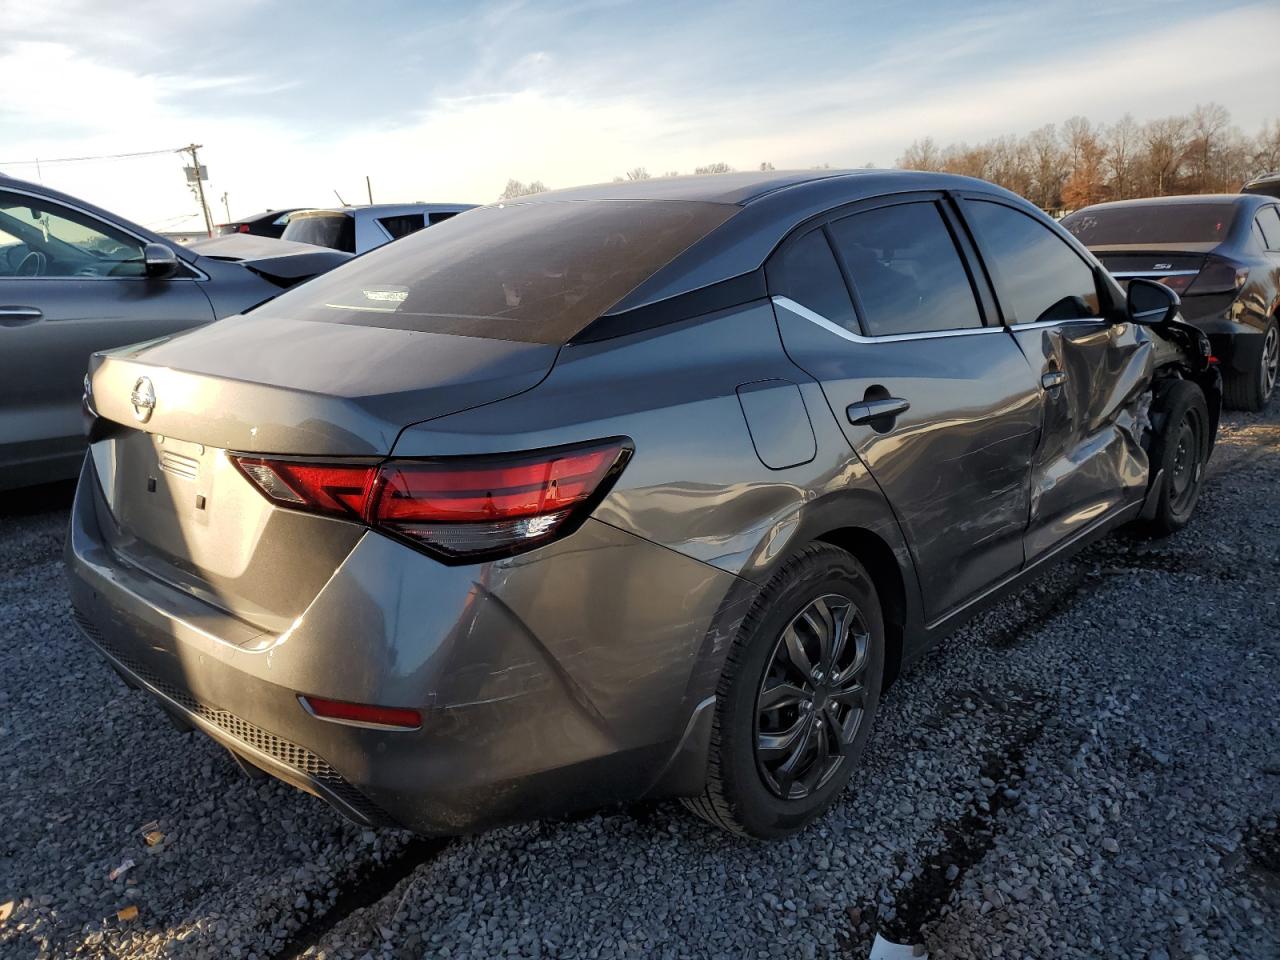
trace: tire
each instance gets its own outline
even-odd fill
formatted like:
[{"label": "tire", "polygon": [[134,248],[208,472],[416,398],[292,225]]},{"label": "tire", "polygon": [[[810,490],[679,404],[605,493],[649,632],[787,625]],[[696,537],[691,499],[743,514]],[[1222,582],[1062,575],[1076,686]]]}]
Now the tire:
[{"label": "tire", "polygon": [[1259,356],[1251,371],[1231,375],[1224,378],[1223,393],[1226,404],[1231,408],[1255,412],[1263,409],[1271,396],[1280,373],[1280,327],[1273,317],[1265,327],[1262,335]]},{"label": "tire", "polygon": [[1182,528],[1190,519],[1203,487],[1210,448],[1210,423],[1204,395],[1198,386],[1183,380],[1171,380],[1159,387],[1151,410],[1154,432],[1150,453],[1152,476],[1162,469],[1164,477],[1154,515],[1142,525],[1146,533],[1158,536],[1168,535]]},{"label": "tire", "polygon": [[[718,688],[704,795],[683,801],[696,814],[731,833],[761,839],[777,839],[797,832],[824,813],[844,788],[869,737],[884,677],[885,644],[881,607],[871,581],[862,565],[850,553],[820,542],[802,549],[774,574],[753,603],[727,655]],[[822,642],[814,624],[825,623],[827,635],[844,635],[844,646],[824,661]],[[832,748],[839,730],[842,750],[822,761],[822,745]],[[812,668],[807,674],[799,664],[806,660]],[[758,742],[772,749],[757,751]]]}]

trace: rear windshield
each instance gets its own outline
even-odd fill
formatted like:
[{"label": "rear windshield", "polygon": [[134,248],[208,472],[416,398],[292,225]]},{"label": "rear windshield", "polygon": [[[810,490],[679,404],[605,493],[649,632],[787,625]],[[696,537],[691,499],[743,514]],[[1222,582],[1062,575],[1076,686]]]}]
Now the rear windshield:
[{"label": "rear windshield", "polygon": [[282,239],[308,243],[327,247],[351,253],[355,253],[355,238],[354,221],[351,216],[341,213],[315,215],[295,215],[291,217],[282,235]]},{"label": "rear windshield", "polygon": [[1204,243],[1225,240],[1236,215],[1236,205],[1228,203],[1170,203],[1085,210],[1069,215],[1060,222],[1086,246],[1144,243]]},{"label": "rear windshield", "polygon": [[737,206],[711,203],[666,201],[576,200],[517,203],[478,208],[366,254],[261,306],[255,313],[319,321],[538,343],[565,343],[684,250],[738,212]]}]

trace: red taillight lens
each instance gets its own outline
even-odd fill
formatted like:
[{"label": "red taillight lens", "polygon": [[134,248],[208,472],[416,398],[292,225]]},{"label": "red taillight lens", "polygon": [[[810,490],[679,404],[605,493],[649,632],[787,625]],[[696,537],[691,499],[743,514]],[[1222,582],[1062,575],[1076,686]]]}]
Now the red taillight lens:
[{"label": "red taillight lens", "polygon": [[425,460],[390,460],[378,466],[292,461],[248,456],[234,458],[240,470],[269,499],[281,506],[359,520],[446,558],[474,560],[514,554],[540,545],[572,531],[604,495],[631,455],[630,441],[615,439],[595,443],[499,457],[460,457]]},{"label": "red taillight lens", "polygon": [[1180,295],[1185,292],[1195,277],[1194,273],[1185,275],[1169,276],[1155,278],[1160,282],[1176,292]]},{"label": "red taillight lens", "polygon": [[1246,267],[1231,261],[1210,257],[1186,289],[1188,295],[1236,293],[1247,283],[1249,271]]},{"label": "red taillight lens", "polygon": [[361,704],[300,695],[299,699],[307,710],[317,717],[341,722],[404,729],[418,729],[421,725],[421,713],[413,709]]},{"label": "red taillight lens", "polygon": [[249,224],[241,224],[237,226],[238,233],[250,233],[250,228]]}]

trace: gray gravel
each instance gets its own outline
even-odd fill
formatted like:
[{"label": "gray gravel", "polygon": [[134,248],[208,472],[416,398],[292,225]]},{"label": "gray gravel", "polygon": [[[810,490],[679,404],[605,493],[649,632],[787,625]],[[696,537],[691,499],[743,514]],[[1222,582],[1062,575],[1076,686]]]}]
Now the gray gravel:
[{"label": "gray gravel", "polygon": [[[1169,540],[1149,542],[1117,536],[1091,548],[985,614],[914,668],[887,694],[865,762],[840,805],[815,828],[785,843],[762,845],[727,838],[667,803],[575,820],[524,825],[435,845],[348,826],[314,799],[270,782],[248,782],[207,740],[174,732],[144,695],[129,692],[85,651],[68,621],[58,558],[66,508],[34,502],[20,515],[0,516],[0,631],[8,650],[0,687],[0,902],[15,901],[14,914],[0,924],[0,956],[383,957],[461,956],[628,957],[865,957],[876,930],[898,941],[926,943],[933,958],[1118,956],[1154,960],[1280,957],[1280,648],[1280,512],[1280,403],[1263,416],[1229,416],[1214,460],[1212,481],[1192,526]],[[138,830],[155,819],[166,839],[148,848]],[[107,873],[127,857],[138,864],[114,883]],[[115,911],[136,904],[139,917],[121,922]]]}]

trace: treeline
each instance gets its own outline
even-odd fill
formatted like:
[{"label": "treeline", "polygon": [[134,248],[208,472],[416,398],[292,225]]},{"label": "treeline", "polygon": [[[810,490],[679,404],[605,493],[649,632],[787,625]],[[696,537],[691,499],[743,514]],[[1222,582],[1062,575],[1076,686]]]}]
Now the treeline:
[{"label": "treeline", "polygon": [[1214,103],[1196,106],[1190,113],[1139,123],[1129,114],[1113,124],[1095,124],[1081,116],[1072,117],[1059,128],[1049,124],[1021,137],[1005,136],[975,145],[960,143],[941,146],[930,137],[913,142],[896,162],[899,168],[952,172],[992,181],[1022,195],[1049,211],[1071,210],[1102,201],[1177,194],[1235,192],[1251,178],[1280,168],[1280,121],[1269,120],[1254,137],[1232,125],[1227,109]]}]

